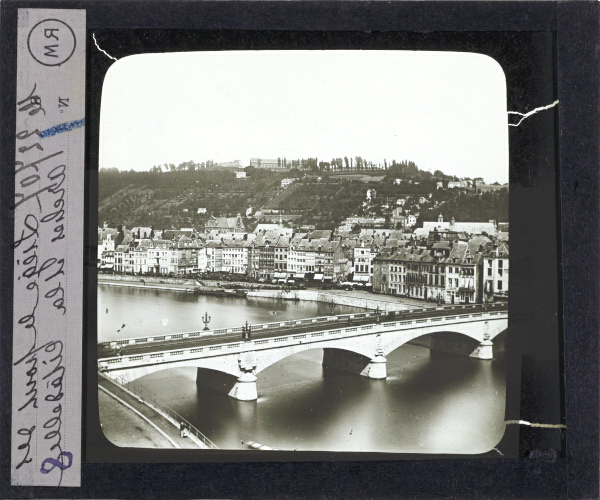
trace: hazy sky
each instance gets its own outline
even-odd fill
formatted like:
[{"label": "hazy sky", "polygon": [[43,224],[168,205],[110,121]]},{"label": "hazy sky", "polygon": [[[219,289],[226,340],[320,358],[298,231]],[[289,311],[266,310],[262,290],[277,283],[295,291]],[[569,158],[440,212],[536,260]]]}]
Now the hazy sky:
[{"label": "hazy sky", "polygon": [[246,167],[251,157],[296,159],[316,157],[322,162],[334,158],[359,156],[374,162],[412,160],[422,169],[443,172],[461,177],[483,177],[488,182],[508,182],[508,128],[505,75],[494,59],[478,54],[441,52],[391,51],[235,51],[231,52],[199,52],[137,55],[124,58],[113,64],[106,75],[102,94],[100,140],[100,167],[141,170],[168,163],[241,160]]}]

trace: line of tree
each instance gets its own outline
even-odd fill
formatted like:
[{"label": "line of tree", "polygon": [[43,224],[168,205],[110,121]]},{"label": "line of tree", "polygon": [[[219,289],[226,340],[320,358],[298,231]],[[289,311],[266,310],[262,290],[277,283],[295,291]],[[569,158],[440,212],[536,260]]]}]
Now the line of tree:
[{"label": "line of tree", "polygon": [[[419,169],[414,161],[404,160],[398,163],[395,159],[388,163],[387,159],[383,159],[383,164],[371,161],[360,156],[350,157],[345,156],[331,159],[330,161],[320,161],[315,157],[304,158],[288,161],[286,157],[278,157],[277,162],[279,168],[305,170],[310,170],[315,173],[338,172],[336,173],[353,172],[385,171],[390,178],[409,178],[423,180],[434,178],[441,180],[457,180],[454,176],[444,174],[441,170],[437,170],[433,173]],[[161,165],[155,165],[149,170],[154,173],[187,171],[194,172],[216,166],[214,160],[208,160],[198,163],[191,160],[177,165],[170,163],[165,163]]]},{"label": "line of tree", "polygon": [[204,162],[197,163],[192,160],[180,163],[178,166],[172,163],[165,163],[162,165],[155,165],[149,170],[154,173],[173,172],[181,172],[183,171],[194,172],[198,170],[209,168],[215,166],[214,160],[208,160]]}]

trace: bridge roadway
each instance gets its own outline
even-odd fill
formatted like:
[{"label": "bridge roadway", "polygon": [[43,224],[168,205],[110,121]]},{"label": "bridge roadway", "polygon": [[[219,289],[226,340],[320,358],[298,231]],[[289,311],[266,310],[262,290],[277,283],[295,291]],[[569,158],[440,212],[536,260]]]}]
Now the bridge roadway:
[{"label": "bridge roadway", "polygon": [[[239,326],[229,333],[203,334],[193,337],[181,338],[181,334],[172,334],[180,338],[164,340],[148,341],[139,344],[133,343],[137,339],[132,339],[101,343],[98,347],[98,360],[106,358],[113,358],[117,355],[121,356],[150,354],[175,349],[184,349],[222,344],[228,341],[238,341],[242,339]],[[251,336],[252,340],[266,339],[291,334],[309,333],[337,327],[359,326],[377,323],[376,312],[349,315],[329,316],[311,318],[317,322],[304,323],[305,320],[295,320],[279,322],[285,326],[277,326],[277,322],[261,326],[259,330],[251,326]],[[447,316],[460,314],[481,312],[485,310],[494,311],[507,311],[507,303],[494,303],[485,307],[481,305],[446,306],[397,311],[388,313],[381,313],[379,322],[393,321],[399,319],[416,319]]]}]

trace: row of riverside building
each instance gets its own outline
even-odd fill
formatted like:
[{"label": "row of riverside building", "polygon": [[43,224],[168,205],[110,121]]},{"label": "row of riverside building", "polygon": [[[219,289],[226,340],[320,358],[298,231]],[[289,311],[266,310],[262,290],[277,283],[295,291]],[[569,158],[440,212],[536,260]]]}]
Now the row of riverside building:
[{"label": "row of riverside building", "polygon": [[391,294],[443,303],[480,303],[487,300],[507,298],[509,265],[508,232],[490,231],[494,233],[473,234],[449,229],[413,232],[384,229],[363,229],[357,234],[346,231],[316,231],[295,233],[291,229],[275,224],[261,225],[252,233],[200,233],[191,229],[155,231],[151,228],[110,228],[106,225],[98,230],[98,267],[100,271],[125,274],[176,276],[205,273],[224,273],[277,283],[302,280],[308,283],[320,282],[345,283],[351,282],[372,288],[374,292]]},{"label": "row of riverside building", "polygon": [[494,242],[483,236],[478,236],[466,241],[457,240],[451,241],[444,240],[435,242],[431,247],[413,246],[380,252],[373,261],[373,291],[399,295],[442,303],[458,304],[481,303],[486,300],[508,298],[509,270],[508,242]]}]

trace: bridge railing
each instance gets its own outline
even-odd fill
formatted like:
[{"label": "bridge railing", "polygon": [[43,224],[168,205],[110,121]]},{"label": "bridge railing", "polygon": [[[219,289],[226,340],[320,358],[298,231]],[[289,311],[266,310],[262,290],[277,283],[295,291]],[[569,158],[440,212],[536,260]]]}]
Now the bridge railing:
[{"label": "bridge railing", "polygon": [[114,384],[135,397],[141,402],[168,417],[177,426],[185,428],[187,432],[200,441],[210,449],[218,449],[218,447],[206,436],[192,424],[178,413],[167,405],[158,401],[139,388],[135,388],[131,386],[126,387],[100,373],[100,376]]},{"label": "bridge railing", "polygon": [[[476,312],[468,312],[463,308],[457,307],[455,315],[448,315],[440,317],[412,318],[400,317],[392,318],[388,316],[382,317],[381,323],[343,327],[336,329],[332,324],[332,329],[323,328],[319,331],[302,333],[300,336],[292,331],[283,336],[266,338],[253,341],[254,345],[261,346],[275,343],[288,342],[294,342],[300,339],[310,338],[325,339],[329,336],[347,334],[359,335],[372,333],[375,328],[379,328],[381,332],[390,331],[391,328],[432,325],[450,321],[461,320],[472,318],[482,321],[484,314]],[[110,370],[115,368],[119,369],[133,367],[132,362],[137,365],[140,360],[143,365],[176,361],[182,361],[188,358],[204,357],[206,353],[227,350],[228,354],[233,349],[244,350],[243,344],[236,340],[219,344],[166,350],[160,352],[132,355],[116,356],[105,358],[99,361],[98,365],[101,372]],[[488,316],[497,316],[499,311],[485,311]]]},{"label": "bridge railing", "polygon": [[[120,347],[118,346],[148,343],[173,340],[232,333],[241,333],[242,327],[231,327],[212,330],[204,330],[185,332],[168,335],[150,336],[138,338],[128,338],[98,343],[99,347],[103,348]],[[252,331],[272,329],[285,327],[289,328],[300,327],[317,323],[339,320],[357,319],[373,317],[377,314],[374,312],[367,312],[365,313],[357,313],[326,316],[296,320],[282,321],[251,325]],[[400,310],[385,312],[381,311],[381,317],[391,317],[399,315],[416,314],[425,312],[446,311],[460,311],[478,309],[484,310],[484,306],[480,304],[469,304],[467,305],[451,305],[427,307]],[[505,303],[492,303],[487,305],[487,313],[491,310],[505,309],[507,307]]]}]

